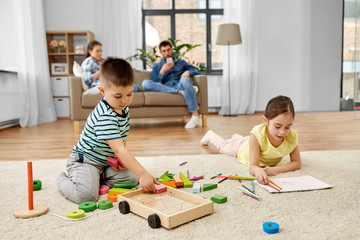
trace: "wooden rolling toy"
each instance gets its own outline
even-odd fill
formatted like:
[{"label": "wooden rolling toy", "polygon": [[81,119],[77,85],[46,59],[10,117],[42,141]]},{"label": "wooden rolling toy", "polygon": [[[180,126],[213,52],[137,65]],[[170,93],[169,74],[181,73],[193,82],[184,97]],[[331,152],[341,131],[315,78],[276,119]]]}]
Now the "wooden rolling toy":
[{"label": "wooden rolling toy", "polygon": [[130,211],[140,216],[148,219],[148,223],[151,228],[158,228],[161,226],[170,229],[180,225],[204,216],[213,213],[213,202],[209,200],[169,187],[167,187],[167,191],[159,194],[149,193],[142,190],[142,189],[122,194],[118,196],[119,201],[119,211],[123,214],[129,213]]},{"label": "wooden rolling toy", "polygon": [[44,205],[35,205],[34,207],[33,200],[33,185],[32,166],[32,162],[27,162],[28,180],[28,206],[24,206],[17,209],[13,213],[15,217],[22,218],[30,218],[42,215],[48,212],[48,207]]}]

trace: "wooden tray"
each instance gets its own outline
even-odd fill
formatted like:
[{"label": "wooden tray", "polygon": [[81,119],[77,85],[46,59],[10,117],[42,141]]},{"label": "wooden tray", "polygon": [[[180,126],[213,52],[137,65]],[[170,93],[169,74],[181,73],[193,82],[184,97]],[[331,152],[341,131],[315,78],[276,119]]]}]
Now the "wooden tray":
[{"label": "wooden tray", "polygon": [[[121,212],[125,214],[131,211],[136,214],[148,219],[148,223],[152,228],[156,228],[162,226],[169,229],[209,214],[213,213],[213,202],[209,200],[172,188],[167,187],[167,191],[163,193],[157,194],[144,192],[143,190],[138,190],[118,195],[120,213]],[[160,222],[154,225],[153,216],[157,215]],[[126,210],[123,209],[126,204]]]}]

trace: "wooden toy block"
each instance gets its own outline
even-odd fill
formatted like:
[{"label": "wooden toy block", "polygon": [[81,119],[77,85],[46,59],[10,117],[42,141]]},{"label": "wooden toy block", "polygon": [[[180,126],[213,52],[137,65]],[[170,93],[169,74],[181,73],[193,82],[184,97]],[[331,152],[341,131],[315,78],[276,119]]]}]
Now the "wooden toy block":
[{"label": "wooden toy block", "polygon": [[171,173],[169,173],[168,176],[171,180],[175,174]]},{"label": "wooden toy block", "polygon": [[114,158],[108,157],[107,159],[108,165],[114,168],[118,168],[118,161]]},{"label": "wooden toy block", "polygon": [[167,187],[162,185],[155,185],[155,188],[156,194],[162,193],[167,191]]},{"label": "wooden toy block", "polygon": [[195,193],[200,193],[201,191],[201,184],[197,182],[193,183],[193,185],[192,192]]},{"label": "wooden toy block", "polygon": [[211,190],[217,188],[217,184],[203,184],[203,191],[206,191]]},{"label": "wooden toy block", "polygon": [[107,199],[113,202],[117,202],[117,195],[119,195],[119,193],[115,193],[117,192],[113,193],[109,193],[107,197]]},{"label": "wooden toy block", "polygon": [[227,197],[225,196],[219,195],[215,195],[211,197],[211,199],[213,202],[221,204],[221,203],[225,203],[227,201]]},{"label": "wooden toy block", "polygon": [[148,193],[142,190],[138,190],[123,194],[118,196],[119,200],[119,211],[124,214],[131,212],[130,211],[140,216],[148,219],[148,223],[150,227],[155,228],[162,226],[168,229],[170,229],[180,225],[210,214],[213,213],[213,207],[214,203],[212,201],[172,188],[168,188],[166,192],[159,194]]},{"label": "wooden toy block", "polygon": [[107,194],[110,188],[109,186],[105,185],[101,185],[99,189],[99,195]]},{"label": "wooden toy block", "polygon": [[85,211],[80,209],[77,209],[69,211],[66,213],[66,217],[70,219],[77,219],[81,218],[85,216]]},{"label": "wooden toy block", "polygon": [[164,182],[160,183],[162,184],[173,188],[177,188],[174,181],[170,180],[172,181]]},{"label": "wooden toy block", "polygon": [[182,181],[183,181],[183,185],[185,188],[189,188],[193,187],[193,183],[182,173],[180,172],[179,174]]},{"label": "wooden toy block", "polygon": [[115,183],[114,186],[114,188],[130,188],[130,189],[135,187],[138,185],[135,183]]},{"label": "wooden toy block", "polygon": [[132,191],[131,189],[123,188],[113,188],[109,189],[108,193],[112,193],[116,192],[117,193],[124,193]]},{"label": "wooden toy block", "polygon": [[160,179],[162,179],[162,182],[167,182],[173,180],[169,178],[168,175],[168,171],[166,171],[166,172],[162,174],[159,178]]},{"label": "wooden toy block", "polygon": [[125,166],[121,161],[120,159],[116,157],[112,158],[113,157],[109,157],[108,156],[107,161],[109,165],[110,166],[116,168],[120,167],[119,166],[123,168],[125,168]]},{"label": "wooden toy block", "polygon": [[86,212],[91,212],[95,210],[96,210],[97,207],[96,202],[90,201],[89,202],[85,202],[81,203],[78,205],[78,209],[84,210]]},{"label": "wooden toy block", "polygon": [[176,186],[179,187],[183,186],[184,185],[183,181],[182,181],[180,176],[178,175],[174,175],[173,177],[173,181],[174,181]]},{"label": "wooden toy block", "polygon": [[33,180],[33,191],[36,191],[41,189],[42,185],[42,184],[41,180]]},{"label": "wooden toy block", "polygon": [[192,181],[196,181],[204,178],[204,175],[196,177],[194,177],[188,180]]},{"label": "wooden toy block", "polygon": [[102,210],[105,210],[113,207],[113,202],[109,200],[101,200],[103,201],[99,201],[98,204],[98,208]]}]

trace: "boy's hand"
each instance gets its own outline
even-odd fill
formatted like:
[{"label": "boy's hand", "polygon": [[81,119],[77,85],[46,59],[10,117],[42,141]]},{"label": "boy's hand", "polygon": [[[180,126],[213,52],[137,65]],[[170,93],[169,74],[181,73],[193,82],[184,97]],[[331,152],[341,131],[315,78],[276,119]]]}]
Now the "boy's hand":
[{"label": "boy's hand", "polygon": [[256,170],[255,175],[257,182],[261,183],[259,184],[267,185],[269,182],[268,176],[266,172],[265,173],[265,169],[261,168],[260,168]]},{"label": "boy's hand", "polygon": [[276,168],[267,166],[267,167],[264,168],[265,172],[268,176],[273,176],[279,173],[276,171]]},{"label": "boy's hand", "polygon": [[156,181],[156,180],[151,174],[147,173],[144,173],[139,179],[139,183],[142,189],[147,192],[155,192],[155,185],[153,184],[160,184],[160,183]]}]

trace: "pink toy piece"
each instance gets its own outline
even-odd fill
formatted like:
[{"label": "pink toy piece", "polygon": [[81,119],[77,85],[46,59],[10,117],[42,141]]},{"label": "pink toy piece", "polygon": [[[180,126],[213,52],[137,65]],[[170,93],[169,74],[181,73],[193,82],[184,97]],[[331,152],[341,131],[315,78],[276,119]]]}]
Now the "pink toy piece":
[{"label": "pink toy piece", "polygon": [[118,168],[118,163],[117,159],[110,157],[109,158],[108,156],[107,161],[109,165],[110,166],[114,168]]},{"label": "pink toy piece", "polygon": [[157,190],[155,190],[156,194],[162,193],[167,191],[167,187],[163,185],[159,184],[161,185],[155,185],[155,189]]},{"label": "pink toy piece", "polygon": [[101,185],[99,189],[99,194],[102,195],[108,193],[108,192],[110,188],[109,186],[105,185]]},{"label": "pink toy piece", "polygon": [[125,168],[125,166],[121,161],[119,158],[115,157],[116,158],[108,157],[107,160],[108,163],[111,167],[118,168],[119,164],[121,166],[119,167]]},{"label": "pink toy piece", "polygon": [[190,178],[192,179],[188,179],[191,181],[196,181],[204,178],[204,175],[201,175],[201,176]]}]

